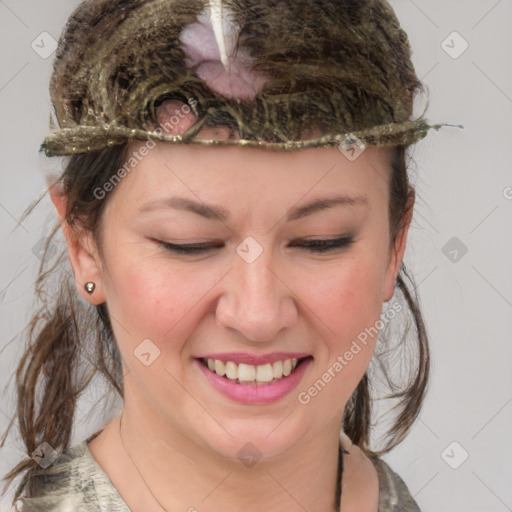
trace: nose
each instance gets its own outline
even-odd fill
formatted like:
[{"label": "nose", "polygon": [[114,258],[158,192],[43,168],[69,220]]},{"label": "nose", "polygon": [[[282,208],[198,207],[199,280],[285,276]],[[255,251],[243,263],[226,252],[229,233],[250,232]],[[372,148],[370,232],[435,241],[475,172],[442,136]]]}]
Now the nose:
[{"label": "nose", "polygon": [[223,293],[218,302],[216,310],[217,321],[226,328],[238,331],[245,339],[263,342],[277,339],[280,331],[292,326],[297,321],[297,313],[296,302],[287,282],[286,276],[272,260],[271,251],[264,250],[257,259],[249,263],[237,254],[233,258],[233,267],[223,280],[224,286]]}]

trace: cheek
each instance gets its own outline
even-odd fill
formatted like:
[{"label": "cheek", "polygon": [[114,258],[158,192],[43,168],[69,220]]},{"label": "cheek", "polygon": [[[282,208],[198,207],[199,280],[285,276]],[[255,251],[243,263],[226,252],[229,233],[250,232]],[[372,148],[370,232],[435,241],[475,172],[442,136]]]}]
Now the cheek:
[{"label": "cheek", "polygon": [[140,264],[128,266],[122,273],[120,268],[113,277],[114,283],[116,308],[125,322],[131,326],[131,331],[146,337],[153,337],[159,340],[163,338],[166,333],[170,335],[180,321],[184,319],[193,306],[204,293],[203,289],[206,284],[196,279],[188,278],[186,274],[175,270],[171,271],[171,267],[163,262],[157,265],[151,264]]},{"label": "cheek", "polygon": [[160,350],[160,357],[155,361],[157,366],[164,366],[176,372],[180,371],[177,356],[187,349],[186,342],[208,312],[209,301],[217,289],[216,285],[222,276],[210,268],[207,272],[200,272],[193,265],[177,264],[171,261],[161,254],[147,258],[135,255],[131,258],[125,257],[109,270],[109,285],[108,296],[109,312],[114,320],[112,324],[117,342],[127,364],[131,365],[134,352],[144,339],[150,339]]},{"label": "cheek", "polygon": [[331,268],[325,275],[315,274],[315,282],[310,283],[307,304],[314,314],[318,335],[322,338],[318,345],[318,365],[312,377],[303,387],[298,401],[303,404],[311,403],[319,419],[324,417],[326,413],[334,418],[347,403],[370,364],[378,337],[376,326],[382,311],[381,283],[382,279],[382,267],[372,261],[356,258],[349,263],[346,261],[336,269]]},{"label": "cheek", "polygon": [[381,313],[382,307],[382,268],[373,261],[358,257],[332,265],[327,266],[320,272],[314,274],[306,285],[302,295],[307,298],[307,303],[322,322],[327,330],[326,338],[331,340],[334,345],[346,345],[347,341],[357,337],[359,333],[369,326],[374,324]]}]

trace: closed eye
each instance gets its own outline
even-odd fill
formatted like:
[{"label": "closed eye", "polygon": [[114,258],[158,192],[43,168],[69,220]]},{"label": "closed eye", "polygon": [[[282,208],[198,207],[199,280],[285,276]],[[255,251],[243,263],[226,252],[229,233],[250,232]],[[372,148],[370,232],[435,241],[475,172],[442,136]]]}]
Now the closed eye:
[{"label": "closed eye", "polygon": [[[350,246],[355,240],[353,235],[346,235],[341,237],[328,239],[317,239],[293,241],[291,244],[292,247],[299,247],[303,248],[307,251],[321,253],[332,251]],[[198,254],[206,252],[216,248],[221,248],[224,244],[201,243],[193,244],[174,244],[162,241],[158,241],[158,243],[168,250],[178,254]]]},{"label": "closed eye", "polygon": [[304,240],[298,244],[292,243],[292,246],[297,245],[311,251],[316,252],[326,252],[341,248],[350,246],[355,241],[353,235],[347,235],[342,237],[330,239],[326,239]]},{"label": "closed eye", "polygon": [[179,254],[191,254],[202,253],[215,248],[219,247],[218,243],[217,245],[209,243],[197,244],[187,244],[181,245],[160,241],[158,242],[166,249]]}]

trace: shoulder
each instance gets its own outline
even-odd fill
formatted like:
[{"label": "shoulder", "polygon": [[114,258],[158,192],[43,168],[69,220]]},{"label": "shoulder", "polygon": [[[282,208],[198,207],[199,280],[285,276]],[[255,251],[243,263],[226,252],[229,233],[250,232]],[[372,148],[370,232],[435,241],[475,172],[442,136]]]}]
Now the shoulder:
[{"label": "shoulder", "polygon": [[15,505],[20,512],[67,512],[71,510],[92,511],[108,510],[114,512],[130,512],[122,500],[107,476],[96,463],[89,451],[87,445],[87,441],[83,441],[60,455],[47,469],[38,468],[31,473],[27,482],[23,487]]},{"label": "shoulder", "polygon": [[[346,504],[350,504],[351,508],[353,503],[359,505],[352,508],[361,510],[361,503],[369,510],[374,510],[378,507],[378,512],[421,512],[401,477],[382,459],[374,455],[368,455],[357,446],[352,443],[350,439],[344,432],[340,432],[340,440],[342,448],[346,448],[351,453],[344,458],[344,475],[342,481],[342,504],[344,491],[348,494],[345,500]],[[345,476],[345,466],[350,470]],[[364,494],[364,501],[359,497]]]},{"label": "shoulder", "polygon": [[343,451],[343,470],[341,482],[341,510],[362,512],[377,511],[379,499],[379,480],[376,468],[369,459],[357,445],[353,444],[348,436],[343,431],[340,435],[340,440]]},{"label": "shoulder", "polygon": [[24,512],[37,512],[45,510],[51,511],[72,510],[80,510],[83,506],[82,494],[94,496],[94,486],[90,467],[85,456],[85,441],[60,454],[52,464],[46,468],[37,467],[31,471],[26,482],[21,490],[21,494],[16,503],[20,510]]},{"label": "shoulder", "polygon": [[382,459],[373,455],[370,459],[373,463],[377,471],[379,480],[379,512],[421,512],[419,507],[414,499],[402,478]]}]

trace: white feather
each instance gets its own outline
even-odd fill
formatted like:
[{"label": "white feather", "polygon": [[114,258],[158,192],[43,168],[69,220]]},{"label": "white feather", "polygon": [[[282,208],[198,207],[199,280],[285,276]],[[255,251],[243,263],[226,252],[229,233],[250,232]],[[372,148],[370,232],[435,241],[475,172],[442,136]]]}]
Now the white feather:
[{"label": "white feather", "polygon": [[224,27],[225,23],[224,16],[224,9],[222,4],[222,0],[210,0],[209,4],[210,6],[210,14],[212,26],[214,33],[216,42],[219,49],[220,59],[226,70],[228,70],[230,65],[227,49],[225,32]]}]

